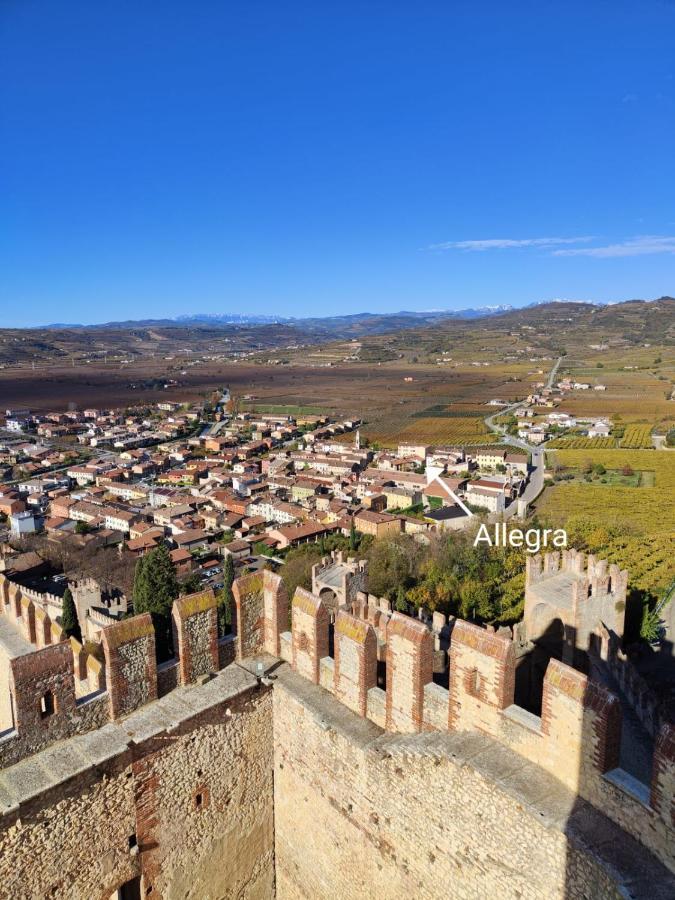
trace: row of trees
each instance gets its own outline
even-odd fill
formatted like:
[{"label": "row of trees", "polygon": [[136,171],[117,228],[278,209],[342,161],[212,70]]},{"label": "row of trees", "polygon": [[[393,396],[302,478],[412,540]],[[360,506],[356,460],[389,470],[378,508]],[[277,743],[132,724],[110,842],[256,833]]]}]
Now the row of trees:
[{"label": "row of trees", "polygon": [[290,597],[298,586],[311,589],[311,567],[330,549],[342,549],[369,561],[369,592],[388,598],[400,612],[413,612],[421,606],[477,621],[507,623],[516,621],[521,617],[524,591],[524,556],[522,550],[507,548],[488,548],[483,544],[473,547],[475,531],[432,536],[429,544],[422,544],[409,535],[402,534],[373,541],[370,537],[357,536],[349,539],[333,535],[321,544],[307,544],[288,552],[281,574]]}]

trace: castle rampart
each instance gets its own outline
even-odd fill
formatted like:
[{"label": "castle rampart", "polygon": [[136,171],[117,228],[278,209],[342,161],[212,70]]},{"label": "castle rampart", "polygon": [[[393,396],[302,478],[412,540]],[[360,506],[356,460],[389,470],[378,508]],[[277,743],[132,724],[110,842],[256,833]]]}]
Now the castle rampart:
[{"label": "castle rampart", "polygon": [[325,691],[285,667],[279,670],[273,693],[276,897],[291,898],[436,898],[574,898],[667,897],[675,883],[672,875],[620,828],[548,773],[479,731],[396,735],[384,732],[367,719],[344,714],[344,709]]},{"label": "castle rampart", "polygon": [[216,597],[212,590],[182,597],[174,603],[173,621],[176,658],[157,667],[154,629],[150,614],[145,614],[114,622],[102,630],[102,660],[73,638],[66,639],[57,623],[51,623],[51,643],[36,650],[26,639],[29,633],[26,610],[32,608],[32,601],[9,589],[22,615],[16,628],[10,604],[5,604],[4,632],[0,627],[0,647],[9,676],[5,685],[9,700],[5,712],[5,728],[0,739],[0,766],[11,765],[59,740],[97,728],[122,717],[172,691],[180,684],[190,684],[217,671],[234,659],[234,638],[217,639]]},{"label": "castle rampart", "polygon": [[43,897],[51,896],[107,900],[123,885],[143,878],[143,896],[197,898],[223,896],[269,897],[273,896],[272,725],[270,690],[258,686],[255,678],[234,665],[196,691],[186,687],[98,731],[72,738],[53,749],[45,750],[0,774],[0,896],[4,898]]},{"label": "castle rampart", "polygon": [[[451,632],[439,616],[412,618],[393,612],[366,596],[337,611],[334,624],[322,598],[300,588],[293,597],[288,631],[288,599],[278,578],[267,572],[235,581],[236,637],[217,640],[214,598],[210,591],[179,599],[173,608],[177,660],[156,666],[150,616],[135,616],[103,630],[107,689],[96,699],[106,727],[63,740],[79,712],[72,685],[74,656],[65,642],[17,657],[15,695],[20,700],[19,728],[34,755],[1,773],[0,872],[8,854],[21,853],[18,819],[38,852],[35,872],[29,873],[22,858],[22,876],[46,896],[71,877],[78,890],[71,896],[108,896],[123,882],[139,877],[155,896],[348,897],[570,897],[671,896],[675,889],[675,731],[667,724],[659,732],[651,785],[642,785],[618,767],[622,708],[610,691],[559,660],[551,660],[546,671],[540,717],[514,704],[516,646],[509,636],[456,620]],[[43,816],[69,836],[60,801],[67,796],[92,821],[99,845],[85,841],[77,873],[59,871],[58,854],[40,830]],[[53,693],[55,722],[64,722],[47,741],[35,701],[47,691]],[[434,680],[434,649],[441,637],[449,646],[445,686]],[[25,766],[36,765],[38,784],[25,794]],[[235,646],[237,663],[215,673]],[[275,673],[270,680],[253,677],[258,668]],[[101,811],[115,803],[112,825]],[[118,839],[118,828],[129,837],[127,851]],[[560,570],[543,559],[542,574]],[[274,757],[274,823],[272,819],[272,752]]]},{"label": "castle rampart", "polygon": [[572,549],[527,557],[524,618],[523,623],[527,639],[534,642],[546,641],[558,622],[564,634],[564,661],[572,663],[576,651],[586,652],[590,649],[591,637],[598,623],[602,622],[619,636],[623,637],[628,578],[628,573],[616,566]]},{"label": "castle rampart", "polygon": [[365,590],[367,579],[367,561],[344,556],[343,551],[332,551],[330,556],[323,557],[321,561],[312,567],[312,592],[322,598],[326,607],[334,619],[338,607],[348,604],[355,600],[358,593]]}]

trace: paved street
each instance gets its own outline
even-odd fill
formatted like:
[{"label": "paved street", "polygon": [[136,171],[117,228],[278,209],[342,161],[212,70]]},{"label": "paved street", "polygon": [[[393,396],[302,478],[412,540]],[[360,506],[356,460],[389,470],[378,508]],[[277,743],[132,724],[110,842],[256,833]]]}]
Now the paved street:
[{"label": "paved street", "polygon": [[[521,401],[501,409],[485,418],[485,423],[490,430],[501,435],[501,442],[518,448],[532,454],[532,467],[529,482],[521,498],[529,504],[536,499],[543,489],[545,464],[543,447],[536,447],[518,438],[508,434],[505,427],[496,423],[495,418],[511,413],[525,405],[526,401]],[[552,368],[546,382],[546,387],[550,388],[553,384],[563,357],[559,357]],[[517,513],[517,500],[509,506],[505,513],[505,518],[510,518]]]}]

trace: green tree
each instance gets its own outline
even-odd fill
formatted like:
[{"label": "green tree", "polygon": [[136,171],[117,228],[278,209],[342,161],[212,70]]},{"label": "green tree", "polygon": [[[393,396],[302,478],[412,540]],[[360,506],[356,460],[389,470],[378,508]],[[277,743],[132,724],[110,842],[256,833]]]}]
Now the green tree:
[{"label": "green tree", "polygon": [[181,596],[198,592],[201,587],[201,579],[198,572],[192,572],[179,583],[179,591]]},{"label": "green tree", "polygon": [[76,606],[69,587],[64,592],[61,616],[61,626],[65,634],[69,637],[73,637],[80,642],[82,641],[81,629],[79,623]]},{"label": "green tree", "polygon": [[311,543],[289,550],[285,558],[285,562],[280,573],[290,599],[292,600],[296,589],[301,587],[311,591],[312,579],[312,565],[320,561],[321,556],[317,544]]},{"label": "green tree", "polygon": [[467,578],[462,581],[459,588],[460,604],[460,613],[463,619],[475,619],[477,615],[481,618],[490,618],[483,613],[487,612],[486,591],[486,585],[474,578]]},{"label": "green tree", "polygon": [[349,543],[349,551],[356,551],[358,544],[358,536],[356,530],[355,523],[353,517],[352,518],[350,526]]},{"label": "green tree", "polygon": [[413,581],[421,551],[420,545],[409,535],[400,535],[394,538],[383,538],[374,542],[369,553],[368,585],[370,591],[378,596],[386,597],[391,600],[395,598],[399,587],[408,587]]},{"label": "green tree", "polygon": [[232,615],[234,603],[232,588],[235,576],[234,563],[231,554],[227,554],[223,566],[223,586],[220,591],[217,598],[218,630],[220,636],[230,633],[232,622]]},{"label": "green tree", "polygon": [[395,608],[398,612],[407,613],[409,608],[406,598],[406,594],[405,590],[403,586],[399,586],[396,594],[396,598],[394,604]]},{"label": "green tree", "polygon": [[659,640],[663,629],[661,617],[659,613],[645,605],[640,626],[640,637],[649,643],[653,643]]},{"label": "green tree", "polygon": [[157,657],[160,662],[172,657],[173,643],[171,623],[171,609],[174,601],[179,595],[179,586],[174,566],[166,546],[162,543],[138,561],[134,581],[134,610],[136,614],[147,612],[152,615],[155,628]]}]

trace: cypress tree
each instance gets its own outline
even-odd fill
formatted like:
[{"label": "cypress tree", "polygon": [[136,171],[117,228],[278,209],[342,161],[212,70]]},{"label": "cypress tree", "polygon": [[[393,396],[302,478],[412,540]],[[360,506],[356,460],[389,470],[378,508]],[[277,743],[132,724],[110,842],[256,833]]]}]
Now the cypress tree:
[{"label": "cypress tree", "polygon": [[77,610],[69,587],[67,587],[64,593],[61,617],[61,626],[64,632],[68,637],[72,637],[81,642],[82,640],[81,630],[78,619]]},{"label": "cypress tree", "polygon": [[223,587],[219,593],[217,601],[218,623],[218,628],[219,636],[223,636],[231,631],[232,618],[232,611],[234,600],[232,592],[232,585],[235,577],[233,557],[229,553],[226,554],[223,569]]},{"label": "cypress tree", "polygon": [[349,543],[349,547],[350,551],[355,551],[357,548],[357,543],[358,541],[357,534],[353,517],[352,518],[350,528]]},{"label": "cypress tree", "polygon": [[179,586],[174,566],[166,546],[162,544],[155,548],[137,563],[134,581],[134,610],[136,614],[147,612],[151,613],[155,627],[157,656],[160,661],[167,659],[172,655],[173,649],[172,644],[171,611],[174,600],[179,596]]}]

